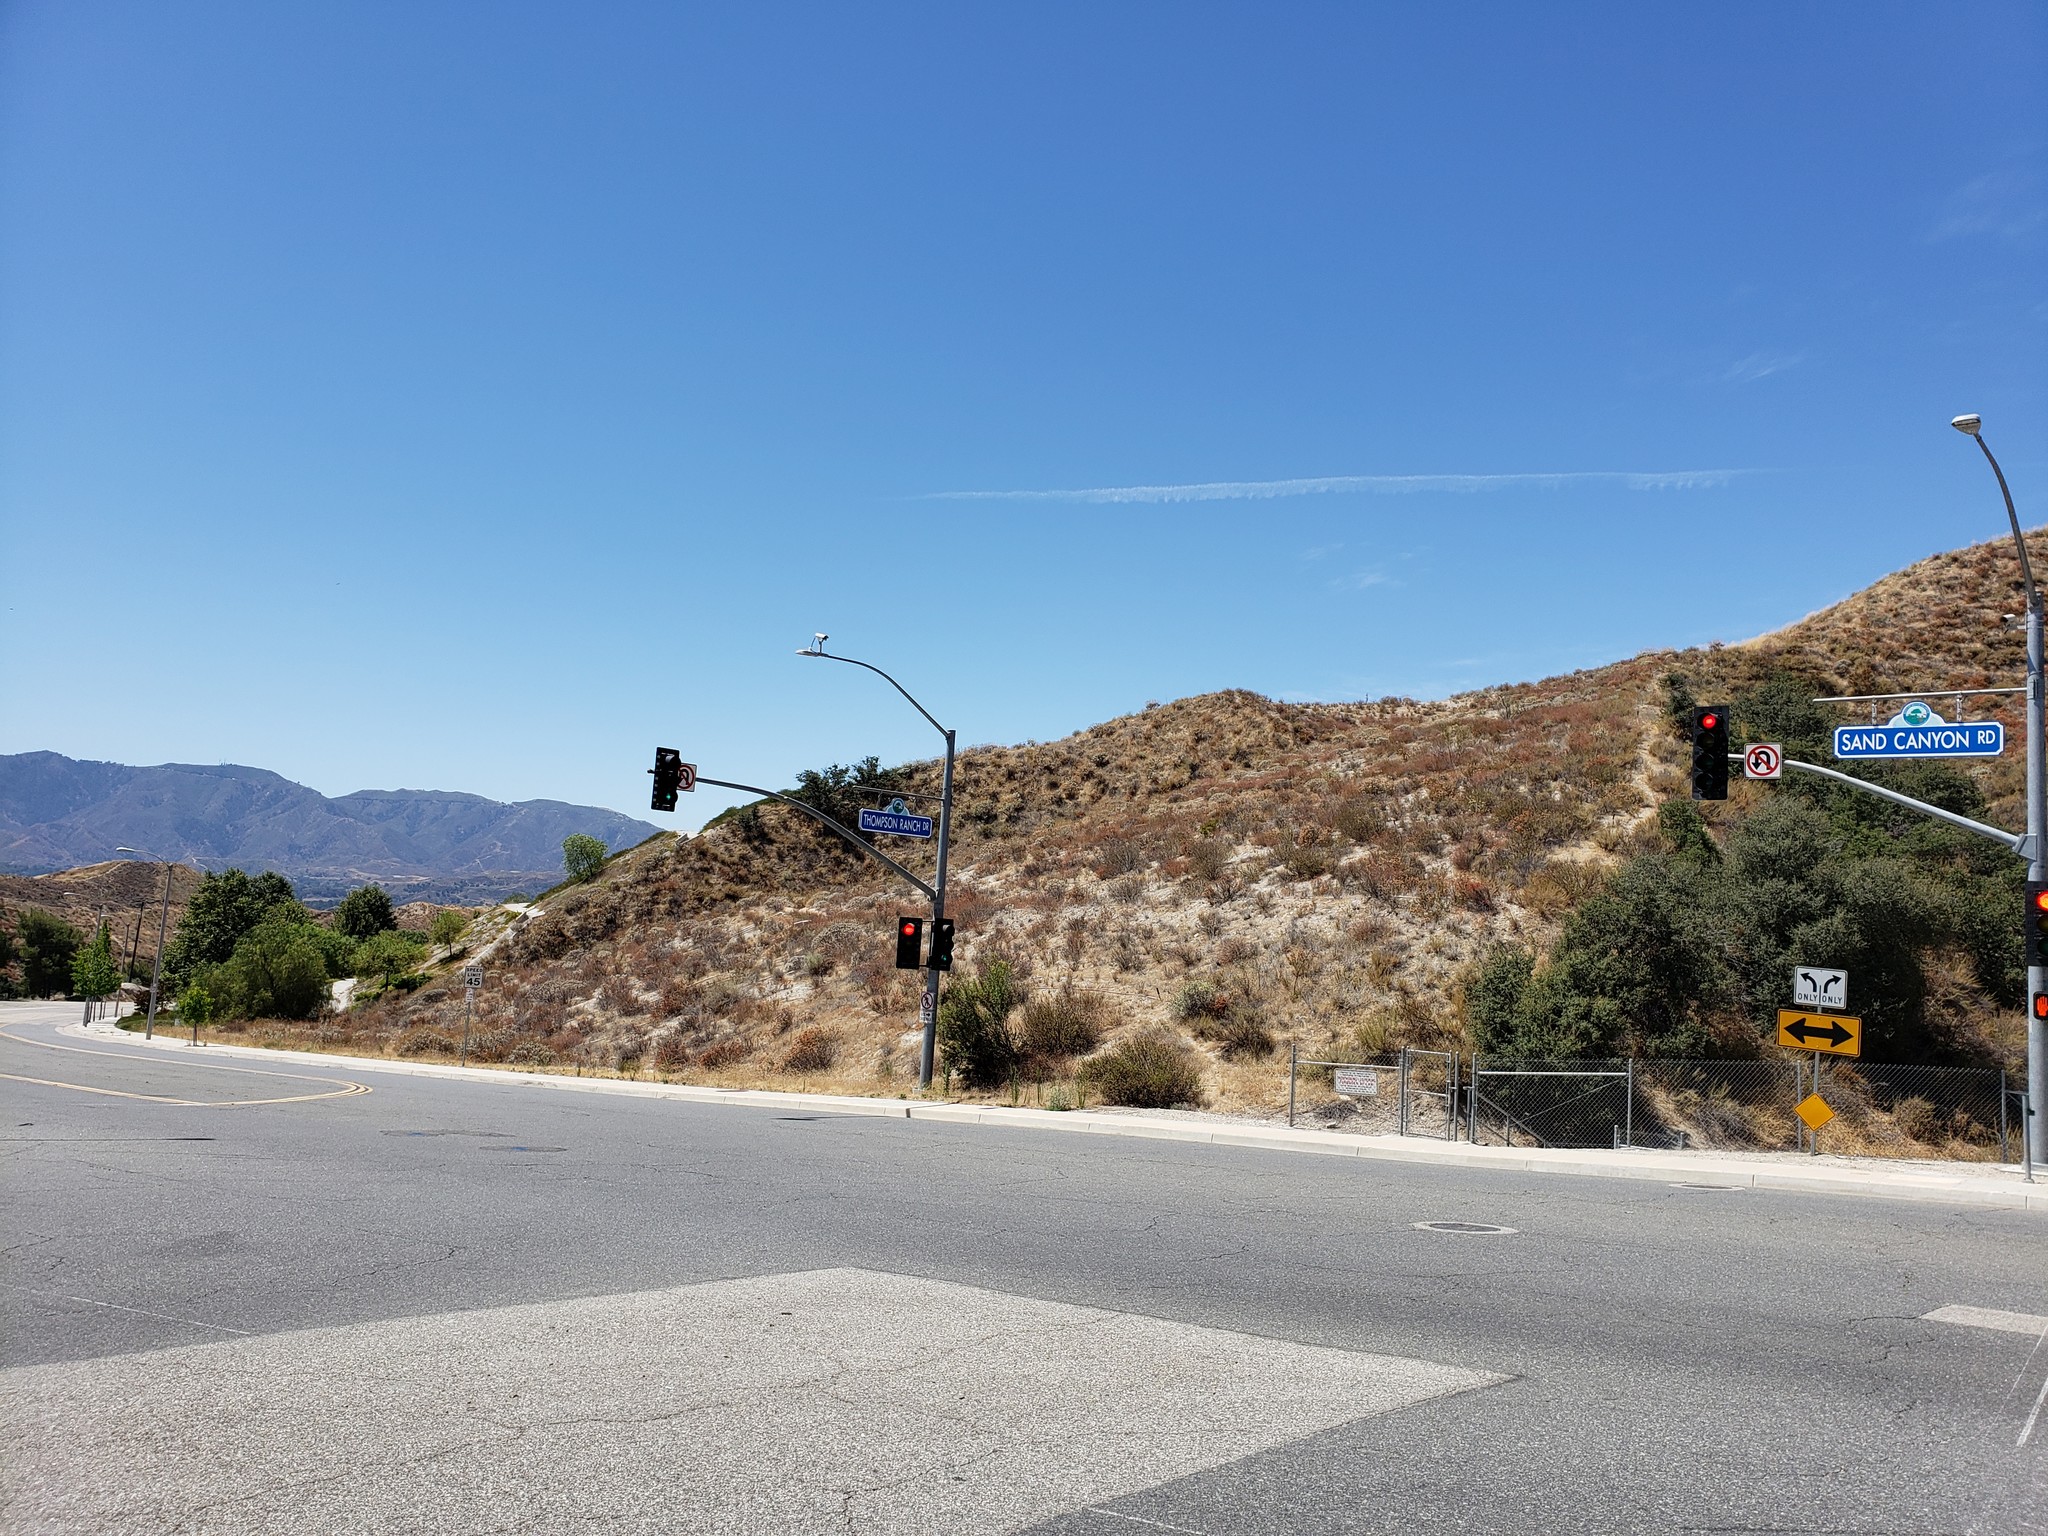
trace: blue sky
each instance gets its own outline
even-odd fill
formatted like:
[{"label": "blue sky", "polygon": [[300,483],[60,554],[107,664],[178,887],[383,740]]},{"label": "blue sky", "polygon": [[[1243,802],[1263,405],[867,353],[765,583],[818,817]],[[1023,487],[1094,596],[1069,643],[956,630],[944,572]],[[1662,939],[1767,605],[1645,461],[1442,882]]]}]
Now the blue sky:
[{"label": "blue sky", "polygon": [[2031,523],[2048,473],[2048,11],[2037,5],[1329,6],[736,7],[16,1],[0,10],[0,552],[5,574],[0,751],[264,765],[324,790],[425,786],[644,809],[650,748],[676,744],[708,774],[770,784],[832,759],[928,756],[937,738],[878,681],[791,655],[814,631],[898,673],[967,743],[1051,738],[1156,700],[1236,685],[1301,700],[1442,694],[1780,626],[1924,554],[2001,532],[1995,484],[1948,417],[1978,409]]}]

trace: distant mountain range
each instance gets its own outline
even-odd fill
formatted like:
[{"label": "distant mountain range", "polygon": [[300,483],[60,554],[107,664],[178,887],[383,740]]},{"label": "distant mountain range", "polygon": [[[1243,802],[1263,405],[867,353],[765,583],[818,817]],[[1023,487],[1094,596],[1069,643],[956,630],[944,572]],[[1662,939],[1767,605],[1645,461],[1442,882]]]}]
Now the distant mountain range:
[{"label": "distant mountain range", "polygon": [[121,844],[205,869],[277,870],[292,880],[303,898],[319,903],[369,881],[384,886],[396,899],[470,903],[546,888],[563,878],[561,841],[575,832],[598,838],[614,851],[637,843],[661,829],[615,812],[548,800],[505,804],[464,792],[367,789],[332,799],[270,771],[245,766],[172,764],[141,768],[33,752],[0,756],[0,870],[31,875],[112,859]]}]

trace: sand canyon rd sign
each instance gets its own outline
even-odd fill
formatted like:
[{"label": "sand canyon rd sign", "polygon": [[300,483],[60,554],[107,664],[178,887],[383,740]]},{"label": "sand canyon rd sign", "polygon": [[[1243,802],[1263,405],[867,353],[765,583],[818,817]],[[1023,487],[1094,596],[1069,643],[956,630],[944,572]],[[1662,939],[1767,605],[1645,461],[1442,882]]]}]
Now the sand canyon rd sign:
[{"label": "sand canyon rd sign", "polygon": [[1834,731],[1834,756],[1839,759],[1859,759],[1998,755],[2002,752],[2004,727],[2000,722],[1949,722],[1923,702],[1913,702],[1883,725],[1841,726]]}]

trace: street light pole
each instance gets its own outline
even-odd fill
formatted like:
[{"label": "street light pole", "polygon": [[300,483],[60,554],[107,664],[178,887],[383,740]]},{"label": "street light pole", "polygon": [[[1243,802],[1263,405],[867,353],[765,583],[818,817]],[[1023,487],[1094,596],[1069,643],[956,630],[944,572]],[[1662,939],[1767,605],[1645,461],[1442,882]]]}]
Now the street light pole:
[{"label": "street light pole", "polygon": [[[144,1039],[153,1039],[154,1022],[157,1015],[162,962],[167,930],[168,901],[171,893],[172,867],[169,861],[158,860],[164,867],[165,882],[160,918],[159,938],[155,953]],[[145,857],[151,857],[139,850],[123,846],[114,851],[140,854]]]},{"label": "street light pole", "polygon": [[[2044,860],[2044,832],[2048,832],[2048,722],[2044,713],[2044,610],[2009,487],[1998,463],[1981,436],[1981,417],[1973,413],[1955,418],[1951,425],[1974,439],[1993,470],[2002,494],[2022,571],[2026,597],[2026,801],[2028,882],[2048,881],[2048,860]],[[2048,1019],[2043,1018],[2043,999],[2048,996],[2048,967],[2027,967],[2027,1120],[2022,1129],[2033,1163],[2048,1162]]]},{"label": "street light pole", "polygon": [[[931,901],[931,916],[934,944],[939,922],[944,918],[956,743],[956,732],[941,725],[920,702],[892,676],[873,664],[824,651],[827,634],[816,634],[812,646],[798,649],[798,655],[829,659],[864,668],[887,680],[939,733],[946,742],[937,833],[938,841],[936,873]],[[934,1074],[936,1043],[936,1022],[941,974],[936,966],[927,966],[920,1007],[921,1040],[919,1072],[919,1089],[929,1088]]]}]

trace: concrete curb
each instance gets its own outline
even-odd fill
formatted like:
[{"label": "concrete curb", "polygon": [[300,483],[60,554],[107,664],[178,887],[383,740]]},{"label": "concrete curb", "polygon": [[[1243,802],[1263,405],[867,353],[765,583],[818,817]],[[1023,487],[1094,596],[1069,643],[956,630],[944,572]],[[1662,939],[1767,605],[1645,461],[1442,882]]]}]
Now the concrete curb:
[{"label": "concrete curb", "polygon": [[[2048,1213],[2048,1183],[2027,1185],[2014,1176],[1908,1171],[1878,1167],[1823,1165],[1807,1169],[1737,1154],[1504,1148],[1310,1129],[1075,1111],[655,1083],[228,1045],[207,1044],[207,1053],[344,1071],[461,1079],[555,1091],[605,1093],[676,1101],[1046,1130],[1487,1170],[1718,1185]],[[67,1023],[59,1032],[83,1038],[123,1041],[145,1049],[192,1050],[190,1043],[165,1035],[149,1041],[113,1026]]]}]

